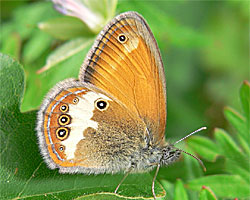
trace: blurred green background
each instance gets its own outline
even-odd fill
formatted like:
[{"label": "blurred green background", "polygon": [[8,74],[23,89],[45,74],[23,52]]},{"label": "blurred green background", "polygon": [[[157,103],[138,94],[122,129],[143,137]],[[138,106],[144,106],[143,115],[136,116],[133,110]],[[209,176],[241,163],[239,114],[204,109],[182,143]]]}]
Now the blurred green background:
[{"label": "blurred green background", "polygon": [[[168,113],[167,122],[167,137],[178,138],[201,126],[208,125],[210,133],[214,127],[228,127],[221,110],[226,104],[238,108],[239,102],[237,95],[241,82],[249,77],[249,2],[244,1],[145,1],[121,0],[117,2],[117,7],[114,14],[118,14],[125,11],[133,10],[142,14],[149,24],[155,36],[160,48],[166,72]],[[24,66],[26,77],[26,89],[21,110],[26,111],[38,108],[45,94],[57,82],[67,77],[77,77],[80,66],[96,34],[87,34],[88,30],[84,29],[79,43],[85,45],[82,49],[74,52],[66,59],[56,64],[50,69],[38,75],[36,72],[46,64],[46,58],[59,46],[68,41],[59,39],[39,29],[38,24],[48,20],[63,17],[60,13],[54,10],[51,2],[22,0],[24,1],[1,1],[1,52],[11,55],[20,61]],[[72,34],[69,38],[71,40],[80,36]],[[65,30],[73,28],[65,26]]]}]

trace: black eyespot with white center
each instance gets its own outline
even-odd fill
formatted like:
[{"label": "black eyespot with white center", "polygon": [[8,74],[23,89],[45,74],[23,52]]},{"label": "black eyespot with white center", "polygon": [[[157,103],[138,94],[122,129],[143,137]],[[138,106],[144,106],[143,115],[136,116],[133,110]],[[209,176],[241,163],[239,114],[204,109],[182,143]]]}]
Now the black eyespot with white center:
[{"label": "black eyespot with white center", "polygon": [[63,152],[65,149],[66,148],[62,145],[59,146],[59,151]]},{"label": "black eyespot with white center", "polygon": [[100,101],[98,102],[97,103],[97,107],[102,110],[103,109],[105,109],[107,105],[108,104],[104,101]]},{"label": "black eyespot with white center", "polygon": [[108,101],[103,99],[98,99],[97,101],[96,99],[95,106],[98,110],[102,111],[107,109],[109,105]]},{"label": "black eyespot with white center", "polygon": [[62,126],[70,124],[71,120],[71,119],[70,115],[62,114],[58,119],[59,126],[60,125]]},{"label": "black eyespot with white center", "polygon": [[119,39],[117,40],[121,43],[125,43],[127,40],[128,39],[126,35],[124,34],[119,34],[117,39]]},{"label": "black eyespot with white center", "polygon": [[68,105],[66,104],[62,104],[60,107],[60,111],[64,113],[66,113],[69,109]]},{"label": "black eyespot with white center", "polygon": [[75,97],[73,100],[73,104],[77,104],[79,102],[79,98]]},{"label": "black eyespot with white center", "polygon": [[56,137],[60,140],[65,140],[69,135],[70,129],[66,127],[59,127],[56,131]]}]

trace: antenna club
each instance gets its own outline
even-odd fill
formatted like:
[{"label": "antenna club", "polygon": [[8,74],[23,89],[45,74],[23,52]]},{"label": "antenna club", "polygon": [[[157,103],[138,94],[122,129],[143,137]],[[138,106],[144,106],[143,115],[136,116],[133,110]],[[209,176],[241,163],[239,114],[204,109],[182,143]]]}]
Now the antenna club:
[{"label": "antenna club", "polygon": [[203,169],[205,173],[207,170],[205,166],[204,167]]},{"label": "antenna club", "polygon": [[179,151],[184,153],[194,158],[199,162],[202,167],[204,172],[205,172],[207,171],[205,166],[201,160],[197,157],[191,154],[176,147],[174,147],[174,145],[180,142],[194,134],[202,130],[206,130],[208,128],[206,127],[202,127],[196,130],[184,137],[177,141],[172,145],[171,146]]},{"label": "antenna club", "polygon": [[207,127],[202,127],[196,130],[184,137],[174,143],[173,145],[175,145],[185,139],[196,133],[201,131],[207,129]]}]

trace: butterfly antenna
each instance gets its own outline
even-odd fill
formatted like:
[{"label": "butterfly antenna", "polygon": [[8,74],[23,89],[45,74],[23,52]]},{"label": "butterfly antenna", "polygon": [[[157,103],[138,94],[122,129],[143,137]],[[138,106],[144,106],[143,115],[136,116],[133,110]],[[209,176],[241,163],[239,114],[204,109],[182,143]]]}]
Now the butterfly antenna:
[{"label": "butterfly antenna", "polygon": [[192,157],[198,161],[202,167],[204,171],[205,172],[206,172],[206,168],[202,161],[197,157],[181,149],[174,147],[172,147]]},{"label": "butterfly antenna", "polygon": [[[198,161],[203,168],[204,172],[206,172],[206,168],[202,161],[197,157],[185,151],[173,146],[173,148],[174,148],[192,157]],[[203,130],[207,129],[207,127],[202,127],[196,130],[184,137],[174,143],[173,145],[175,145],[180,142],[194,134]]]},{"label": "butterfly antenna", "polygon": [[202,127],[198,129],[184,137],[174,143],[173,145],[175,145],[185,139],[196,133],[201,131],[207,129],[207,127]]}]

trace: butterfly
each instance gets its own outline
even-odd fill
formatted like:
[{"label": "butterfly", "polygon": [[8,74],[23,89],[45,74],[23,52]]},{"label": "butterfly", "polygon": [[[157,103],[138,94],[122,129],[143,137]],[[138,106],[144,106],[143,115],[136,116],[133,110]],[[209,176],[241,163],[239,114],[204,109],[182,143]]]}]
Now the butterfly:
[{"label": "butterfly", "polygon": [[181,150],[166,142],[165,137],[166,113],[166,87],[165,74],[161,56],[157,43],[148,25],[142,16],[135,12],[130,11],[116,16],[100,33],[86,57],[80,70],[78,80],[71,78],[60,82],[54,86],[45,98],[38,113],[37,129],[40,151],[49,168],[53,169],[58,168],[60,173],[75,173],[92,174],[125,172],[125,176],[115,190],[115,194],[126,177],[128,173],[148,171],[157,168],[152,185],[152,191],[155,199],[154,184],[159,168],[163,165],[169,165],[180,158]]}]

